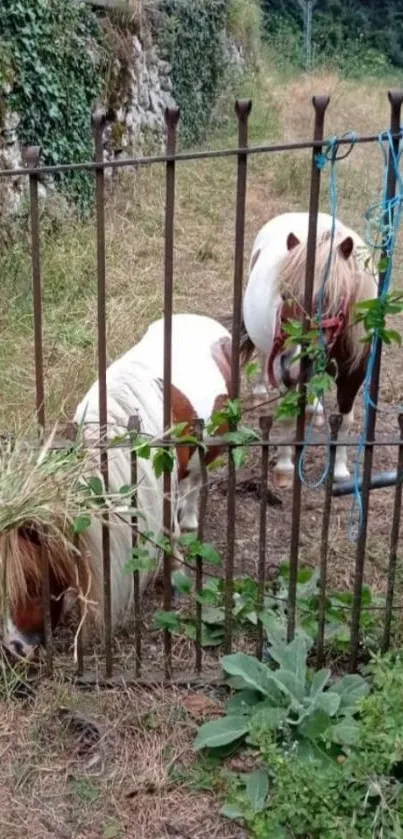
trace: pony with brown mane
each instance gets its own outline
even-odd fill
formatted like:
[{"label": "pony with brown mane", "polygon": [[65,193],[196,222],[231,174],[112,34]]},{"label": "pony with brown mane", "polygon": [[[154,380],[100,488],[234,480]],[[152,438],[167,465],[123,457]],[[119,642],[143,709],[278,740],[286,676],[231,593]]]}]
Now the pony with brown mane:
[{"label": "pony with brown mane", "polygon": [[[295,388],[300,380],[300,365],[301,347],[297,345],[290,346],[285,325],[291,321],[302,321],[304,314],[304,293],[307,253],[308,213],[287,213],[276,217],[265,224],[256,237],[252,248],[248,280],[243,303],[243,323],[241,345],[241,360],[244,365],[257,349],[261,364],[261,374],[254,388],[255,393],[267,393],[269,386],[282,391]],[[354,304],[377,296],[377,282],[371,259],[364,242],[356,232],[336,219],[334,241],[331,236],[332,220],[330,215],[319,212],[313,295],[313,314],[318,317],[314,324],[321,329],[328,361],[327,370],[335,378],[338,410],[342,416],[341,433],[349,431],[353,422],[353,410],[355,399],[364,380],[368,359],[369,345],[363,341],[363,327],[354,320]],[[293,483],[292,445],[280,447],[274,471],[275,482],[279,488],[287,488]],[[338,445],[334,475],[336,482],[349,476],[346,447]],[[282,424],[291,441],[294,422],[283,420]],[[313,408],[321,425],[322,405],[316,404]],[[321,289],[327,272],[325,287]]]},{"label": "pony with brown mane", "polygon": [[[93,519],[88,530],[79,537],[78,547],[74,548],[68,532],[59,539],[51,532],[43,534],[32,521],[22,521],[19,526],[0,534],[0,566],[6,599],[3,603],[4,644],[15,655],[31,658],[43,640],[44,618],[42,595],[43,553],[45,549],[49,565],[52,630],[80,597],[92,606],[90,611],[98,622],[102,614],[103,596],[102,523],[100,517]],[[230,334],[222,325],[207,317],[183,314],[172,317],[172,382],[171,389],[172,423],[181,423],[182,434],[189,434],[197,417],[206,421],[227,401],[230,376]],[[151,325],[139,343],[111,364],[106,373],[108,441],[125,434],[130,416],[138,416],[142,436],[155,440],[161,439],[163,432],[163,349],[164,321],[160,320]],[[183,445],[177,449],[171,483],[173,545],[181,532],[198,530],[198,502],[202,479],[197,449]],[[130,612],[133,596],[133,575],[124,572],[131,555],[132,541],[131,519],[127,510],[109,513],[112,625],[116,628]],[[138,458],[138,476],[137,495],[139,533],[156,535],[149,545],[150,556],[160,563],[161,550],[156,543],[163,532],[163,477],[157,477],[151,459]],[[95,381],[77,408],[72,422],[80,428],[84,447],[91,449],[99,444],[99,382]],[[131,483],[131,464],[129,448],[121,446],[112,447],[108,450],[109,493],[116,493]],[[96,447],[91,453],[89,475],[100,477],[99,454]],[[140,572],[141,595],[157,572]],[[207,465],[222,453],[219,447],[209,447],[206,453]],[[216,433],[225,431],[224,423]]]}]

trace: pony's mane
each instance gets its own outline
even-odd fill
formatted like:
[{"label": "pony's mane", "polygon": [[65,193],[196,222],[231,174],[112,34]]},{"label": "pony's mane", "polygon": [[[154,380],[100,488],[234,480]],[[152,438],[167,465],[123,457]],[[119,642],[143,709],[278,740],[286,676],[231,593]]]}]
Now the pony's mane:
[{"label": "pony's mane", "polygon": [[42,561],[42,551],[45,547],[50,571],[54,578],[63,588],[86,593],[90,588],[92,600],[96,594],[93,589],[96,584],[90,569],[89,558],[83,545],[76,548],[59,533],[38,534],[33,528],[34,539],[29,534],[30,528],[19,529],[15,528],[0,534],[0,553],[1,599],[6,598],[8,608],[14,609],[25,605],[34,591],[37,595],[41,590],[43,576]]},{"label": "pony's mane", "polygon": [[[317,300],[327,271],[326,283],[322,303],[322,315],[326,317],[338,314],[342,301],[348,301],[350,317],[352,311],[351,306],[358,302],[374,298],[376,294],[376,273],[371,255],[365,246],[357,245],[355,240],[352,253],[346,259],[339,246],[349,235],[345,228],[339,227],[336,231],[332,250],[330,266],[328,264],[331,242],[331,231],[327,230],[318,237],[316,253],[313,292],[313,301]],[[307,248],[307,242],[302,242],[289,250],[281,266],[278,276],[278,292],[295,301],[303,311]],[[363,328],[361,324],[355,324],[349,319],[345,336],[346,345],[350,355],[350,364],[354,367],[359,363],[367,348],[362,342]]]},{"label": "pony's mane", "polygon": [[[340,250],[339,245],[347,238],[348,234],[344,228],[336,229],[332,251],[330,266],[326,280],[325,291],[323,303],[323,314],[329,315],[336,314],[339,310],[341,301],[347,297],[351,303],[373,298],[375,278],[371,257],[365,246],[357,251],[356,242],[350,256],[346,259]],[[302,242],[289,250],[281,266],[278,277],[279,292],[292,298],[303,307],[307,250],[307,242]],[[322,286],[327,268],[331,244],[331,232],[328,230],[318,237],[316,252],[313,295],[315,299]]]}]

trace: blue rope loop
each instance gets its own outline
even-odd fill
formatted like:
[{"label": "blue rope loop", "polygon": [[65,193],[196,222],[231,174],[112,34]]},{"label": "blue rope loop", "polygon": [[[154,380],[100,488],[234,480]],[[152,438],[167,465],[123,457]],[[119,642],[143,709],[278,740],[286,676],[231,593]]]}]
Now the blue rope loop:
[{"label": "blue rope loop", "polygon": [[[403,207],[403,178],[400,168],[400,164],[403,150],[400,146],[397,155],[394,146],[393,138],[390,131],[384,131],[379,135],[378,140],[383,160],[383,171],[382,196],[380,201],[369,208],[364,215],[366,224],[365,241],[373,252],[384,250],[387,258],[386,269],[384,273],[382,290],[379,297],[381,301],[386,299],[391,287],[397,236],[400,226]],[[363,429],[359,440],[354,467],[354,495],[349,524],[349,536],[352,541],[356,541],[361,530],[363,513],[362,500],[362,495],[359,485],[363,457],[367,432],[369,410],[379,411],[379,406],[372,401],[370,394],[370,389],[376,354],[376,348],[379,330],[375,330],[372,340],[369,358],[363,388],[363,402],[364,416]],[[396,191],[395,196],[389,199],[387,195],[388,161],[389,156],[392,161],[396,182]],[[395,413],[402,410],[400,406],[385,413]],[[400,140],[403,136],[403,131],[401,127],[400,132]]]},{"label": "blue rope loop", "polygon": [[[380,201],[367,209],[364,215],[365,221],[365,243],[375,253],[384,249],[387,257],[387,262],[380,299],[386,300],[391,285],[397,236],[403,211],[403,176],[400,169],[400,164],[403,151],[400,145],[396,154],[390,129],[379,133],[378,142],[382,154],[383,164],[382,196]],[[330,273],[335,238],[338,198],[338,187],[336,161],[346,158],[353,149],[357,136],[353,131],[328,139],[323,151],[315,156],[315,162],[318,169],[322,170],[330,163],[329,191],[330,211],[332,219],[329,254],[320,291],[318,297],[318,317],[320,323],[324,302],[326,283]],[[379,330],[376,330],[372,340],[370,353],[363,388],[363,402],[364,416],[363,429],[359,439],[354,465],[354,490],[349,522],[349,537],[352,542],[357,540],[361,530],[363,517],[362,496],[359,486],[368,421],[368,413],[371,408],[379,410],[370,398],[370,387],[375,361],[375,351]],[[329,467],[330,445],[330,436],[328,431],[327,436],[327,454],[326,463],[322,473],[318,480],[310,483],[305,476],[306,446],[304,446],[299,463],[299,476],[302,484],[311,489],[321,486],[327,478]],[[392,199],[387,198],[388,159],[391,159],[396,179],[396,194]],[[315,416],[314,414],[307,433],[307,442],[312,436]],[[350,143],[340,143],[342,139],[349,139]],[[403,129],[401,127],[399,140],[403,138]],[[323,330],[319,339],[324,342]],[[399,406],[398,410],[402,412],[403,406]]]},{"label": "blue rope loop", "polygon": [[[332,221],[331,228],[329,252],[324,271],[321,287],[318,294],[317,317],[319,325],[319,343],[325,357],[326,347],[324,332],[321,326],[325,297],[326,285],[330,274],[333,256],[336,227],[338,199],[338,187],[336,162],[347,157],[353,149],[357,136],[355,132],[350,131],[338,136],[334,136],[328,139],[323,152],[315,156],[316,167],[322,170],[330,163],[329,191],[330,209]],[[316,481],[309,480],[306,476],[306,462],[308,450],[308,445],[303,446],[298,466],[299,479],[304,487],[311,489],[317,489],[325,483],[328,475],[330,463],[330,434],[324,405],[322,401],[324,415],[326,439],[326,457],[323,469]],[[315,421],[321,399],[320,396],[306,432],[306,443],[311,443],[314,432]],[[346,145],[340,141],[348,138],[350,142]]]}]

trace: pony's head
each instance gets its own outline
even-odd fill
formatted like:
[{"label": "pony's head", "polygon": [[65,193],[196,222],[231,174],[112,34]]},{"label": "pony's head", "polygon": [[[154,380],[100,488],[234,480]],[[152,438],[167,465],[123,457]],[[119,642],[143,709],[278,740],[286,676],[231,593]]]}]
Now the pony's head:
[{"label": "pony's head", "polygon": [[14,656],[32,659],[44,640],[44,614],[42,580],[45,554],[49,565],[50,603],[52,630],[54,631],[62,618],[72,607],[76,599],[77,593],[85,585],[84,578],[88,573],[84,562],[78,561],[73,546],[52,534],[42,534],[33,526],[25,526],[18,529],[8,531],[0,536],[0,562],[3,623],[3,644]]},{"label": "pony's head", "polygon": [[[351,316],[352,306],[355,302],[373,297],[375,285],[373,272],[363,258],[363,254],[357,253],[353,238],[340,228],[336,230],[332,251],[330,256],[331,234],[327,231],[319,237],[317,245],[313,289],[313,313],[321,330],[323,345],[329,358],[334,357],[335,351],[341,347],[346,361],[351,369],[358,365],[366,348],[360,341],[361,334],[360,327],[353,324]],[[285,322],[302,321],[304,314],[304,295],[307,254],[307,244],[302,242],[291,232],[287,240],[287,254],[280,269],[278,290],[281,297],[276,335],[271,353],[268,360],[268,376],[272,386],[290,388],[299,384],[301,373],[301,345],[291,341],[284,329]],[[325,288],[321,287],[326,276]]]}]

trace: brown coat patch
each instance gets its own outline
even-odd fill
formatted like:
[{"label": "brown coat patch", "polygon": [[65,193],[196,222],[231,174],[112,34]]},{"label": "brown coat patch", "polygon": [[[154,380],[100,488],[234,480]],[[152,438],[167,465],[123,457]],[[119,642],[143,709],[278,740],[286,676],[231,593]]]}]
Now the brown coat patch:
[{"label": "brown coat patch", "polygon": [[[172,420],[174,424],[186,422],[186,426],[183,431],[183,436],[191,435],[194,431],[194,420],[198,418],[194,408],[186,396],[177,388],[171,384],[171,408]],[[188,476],[188,464],[194,449],[186,446],[177,446],[178,475],[178,479],[182,480]]]}]

